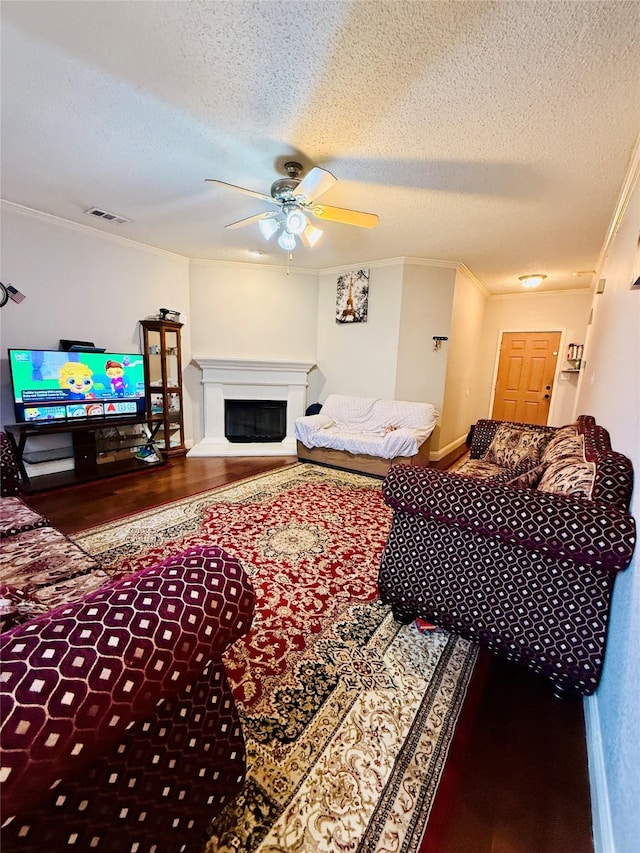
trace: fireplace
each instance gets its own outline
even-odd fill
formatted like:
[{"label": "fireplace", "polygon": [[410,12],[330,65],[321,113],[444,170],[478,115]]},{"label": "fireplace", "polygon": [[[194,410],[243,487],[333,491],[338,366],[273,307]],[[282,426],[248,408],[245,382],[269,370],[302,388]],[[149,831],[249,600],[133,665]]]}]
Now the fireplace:
[{"label": "fireplace", "polygon": [[[308,374],[314,362],[246,359],[227,359],[196,357],[193,362],[202,370],[204,437],[189,451],[188,456],[296,456],[295,420],[305,414]],[[277,416],[271,407],[276,406],[280,409],[277,438],[273,424],[268,422],[266,430],[263,415],[247,414],[247,403],[269,408],[268,420]],[[244,422],[239,432],[248,434],[239,439],[234,426],[230,433],[227,422],[227,408],[234,409],[235,404],[246,411],[240,416]],[[251,419],[258,417],[255,423]]]},{"label": "fireplace", "polygon": [[225,436],[228,441],[238,443],[261,442],[280,442],[286,437],[286,413],[287,405],[286,401],[262,400],[225,400]]}]

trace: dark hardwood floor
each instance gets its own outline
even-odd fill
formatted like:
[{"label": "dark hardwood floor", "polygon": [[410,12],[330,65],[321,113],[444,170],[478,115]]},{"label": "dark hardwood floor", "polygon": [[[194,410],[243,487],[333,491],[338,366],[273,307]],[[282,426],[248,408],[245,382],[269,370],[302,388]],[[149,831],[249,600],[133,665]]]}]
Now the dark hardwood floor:
[{"label": "dark hardwood floor", "polygon": [[244,457],[194,458],[178,457],[142,473],[136,472],[22,496],[31,507],[49,518],[58,529],[69,534],[124,516],[268,471],[295,463],[296,457]]},{"label": "dark hardwood floor", "polygon": [[[481,652],[457,729],[420,853],[593,853],[583,710],[579,700],[562,701],[554,698],[548,684],[524,670]],[[72,533],[113,519],[293,463],[293,457],[178,459],[144,473],[130,474],[27,496],[26,501],[65,533]]]}]

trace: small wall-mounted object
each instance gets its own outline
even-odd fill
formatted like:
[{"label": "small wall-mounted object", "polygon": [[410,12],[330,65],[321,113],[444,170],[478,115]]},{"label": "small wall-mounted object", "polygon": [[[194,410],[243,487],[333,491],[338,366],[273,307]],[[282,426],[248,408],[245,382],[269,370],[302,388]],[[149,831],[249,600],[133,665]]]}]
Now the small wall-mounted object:
[{"label": "small wall-mounted object", "polygon": [[584,346],[583,344],[568,343],[566,362],[568,366],[560,372],[564,374],[577,373],[581,371]]},{"label": "small wall-mounted object", "polygon": [[7,302],[9,298],[17,304],[19,304],[27,297],[10,284],[5,285],[0,282],[0,307],[4,306]]},{"label": "small wall-mounted object", "polygon": [[436,351],[440,350],[442,342],[448,340],[448,337],[444,336],[433,336],[434,345],[433,350]]},{"label": "small wall-mounted object", "polygon": [[601,294],[605,292],[606,279],[602,278],[603,279],[599,279],[596,285],[596,292],[597,294]]}]

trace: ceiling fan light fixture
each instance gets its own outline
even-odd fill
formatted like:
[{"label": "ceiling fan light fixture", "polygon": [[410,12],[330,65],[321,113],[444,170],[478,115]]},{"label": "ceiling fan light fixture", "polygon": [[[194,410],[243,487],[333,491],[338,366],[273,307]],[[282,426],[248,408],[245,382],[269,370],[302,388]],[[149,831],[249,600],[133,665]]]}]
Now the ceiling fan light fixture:
[{"label": "ceiling fan light fixture", "polygon": [[547,276],[544,274],[535,273],[537,274],[529,274],[518,277],[522,284],[526,288],[534,288],[538,286]]},{"label": "ceiling fan light fixture", "polygon": [[264,238],[268,240],[279,230],[280,225],[276,218],[270,217],[269,218],[259,219],[258,224],[261,232]]},{"label": "ceiling fan light fixture", "polygon": [[278,239],[278,244],[284,249],[288,251],[292,251],[296,246],[296,242],[295,235],[286,230],[283,230]]},{"label": "ceiling fan light fixture", "polygon": [[299,235],[304,232],[308,224],[307,218],[301,208],[297,206],[286,209],[285,228],[291,234]]}]

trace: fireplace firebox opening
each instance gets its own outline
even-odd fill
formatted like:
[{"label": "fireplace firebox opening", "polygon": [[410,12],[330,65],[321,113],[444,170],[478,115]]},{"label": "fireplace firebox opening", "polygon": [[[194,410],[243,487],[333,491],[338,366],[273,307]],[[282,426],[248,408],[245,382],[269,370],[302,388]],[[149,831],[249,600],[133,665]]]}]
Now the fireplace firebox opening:
[{"label": "fireplace firebox opening", "polygon": [[286,401],[246,400],[225,400],[225,436],[230,443],[282,442],[286,435]]}]

